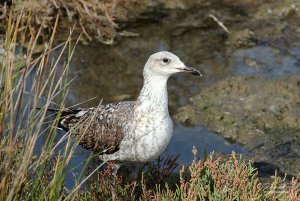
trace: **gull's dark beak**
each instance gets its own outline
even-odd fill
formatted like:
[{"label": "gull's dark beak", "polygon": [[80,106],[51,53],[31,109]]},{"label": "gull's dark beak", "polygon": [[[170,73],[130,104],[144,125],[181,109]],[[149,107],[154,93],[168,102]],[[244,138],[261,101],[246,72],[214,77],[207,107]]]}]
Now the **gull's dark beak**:
[{"label": "gull's dark beak", "polygon": [[179,68],[179,70],[183,71],[181,72],[186,72],[190,73],[195,76],[199,76],[202,77],[202,75],[199,70],[196,69],[191,67],[184,66],[183,68]]}]

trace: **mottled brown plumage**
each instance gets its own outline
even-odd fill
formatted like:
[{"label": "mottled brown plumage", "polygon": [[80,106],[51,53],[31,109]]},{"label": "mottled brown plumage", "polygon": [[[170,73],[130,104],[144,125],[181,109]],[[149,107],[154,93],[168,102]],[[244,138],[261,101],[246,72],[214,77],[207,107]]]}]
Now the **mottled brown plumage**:
[{"label": "mottled brown plumage", "polygon": [[94,107],[85,109],[66,109],[62,111],[62,115],[58,126],[67,131],[70,131],[70,134],[74,136],[79,140],[79,144],[83,147],[89,150],[96,152],[100,154],[111,154],[119,150],[119,146],[124,137],[124,133],[126,128],[126,123],[133,114],[134,102],[126,101],[127,102],[113,103],[106,105],[99,105],[98,107]]}]

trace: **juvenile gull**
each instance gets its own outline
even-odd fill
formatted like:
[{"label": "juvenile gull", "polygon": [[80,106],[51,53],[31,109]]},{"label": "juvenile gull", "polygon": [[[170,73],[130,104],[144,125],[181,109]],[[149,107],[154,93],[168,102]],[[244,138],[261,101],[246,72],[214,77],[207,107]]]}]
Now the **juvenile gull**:
[{"label": "juvenile gull", "polygon": [[181,72],[187,72],[197,76],[201,76],[200,72],[194,68],[188,67],[174,54],[166,51],[162,51],[151,55],[144,66],[143,75],[144,79],[143,86],[136,101],[127,101],[98,106],[86,109],[67,109],[62,111],[62,115],[59,124],[60,127],[76,136],[80,145],[87,149],[98,153],[100,157],[103,161],[110,161],[115,163],[114,175],[122,163],[146,162],[155,159],[164,151],[172,136],[173,130],[173,123],[169,115],[168,106],[167,79],[173,74]]}]

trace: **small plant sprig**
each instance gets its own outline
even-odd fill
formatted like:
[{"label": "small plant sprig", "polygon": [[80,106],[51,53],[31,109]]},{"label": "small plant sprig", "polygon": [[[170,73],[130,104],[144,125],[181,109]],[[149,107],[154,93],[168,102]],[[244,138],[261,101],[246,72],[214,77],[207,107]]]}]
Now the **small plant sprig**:
[{"label": "small plant sprig", "polygon": [[197,151],[195,147],[193,149],[194,159],[188,168],[182,167],[180,171],[180,182],[181,200],[193,200],[197,199],[204,200],[213,200],[222,198],[226,198],[229,200],[257,200],[261,199],[261,195],[262,187],[258,180],[255,170],[252,166],[252,161],[247,162],[237,157],[234,151],[231,155],[225,162],[222,162],[221,158],[215,158],[214,153],[210,154],[206,160],[199,160],[196,155]]}]

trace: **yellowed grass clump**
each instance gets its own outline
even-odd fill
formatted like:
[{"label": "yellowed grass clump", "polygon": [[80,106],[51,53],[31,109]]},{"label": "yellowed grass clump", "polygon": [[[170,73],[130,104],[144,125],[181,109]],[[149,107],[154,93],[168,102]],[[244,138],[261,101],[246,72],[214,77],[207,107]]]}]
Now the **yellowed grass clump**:
[{"label": "yellowed grass clump", "polygon": [[95,39],[106,44],[112,44],[117,32],[116,30],[118,27],[116,20],[126,20],[129,12],[132,14],[135,12],[132,8],[136,6],[136,1],[132,0],[127,1],[119,0],[115,1],[105,0],[70,0],[66,1],[60,0],[14,0],[11,5],[1,5],[1,9],[4,13],[2,17],[3,21],[2,30],[7,28],[8,17],[11,13],[14,18],[22,16],[21,21],[23,26],[27,20],[31,36],[36,34],[41,26],[42,30],[40,34],[43,40],[47,40],[53,29],[56,17],[60,15],[60,20],[57,31],[67,34],[70,26],[71,28],[74,24],[78,33],[82,32],[83,34],[82,40],[89,42]]}]

